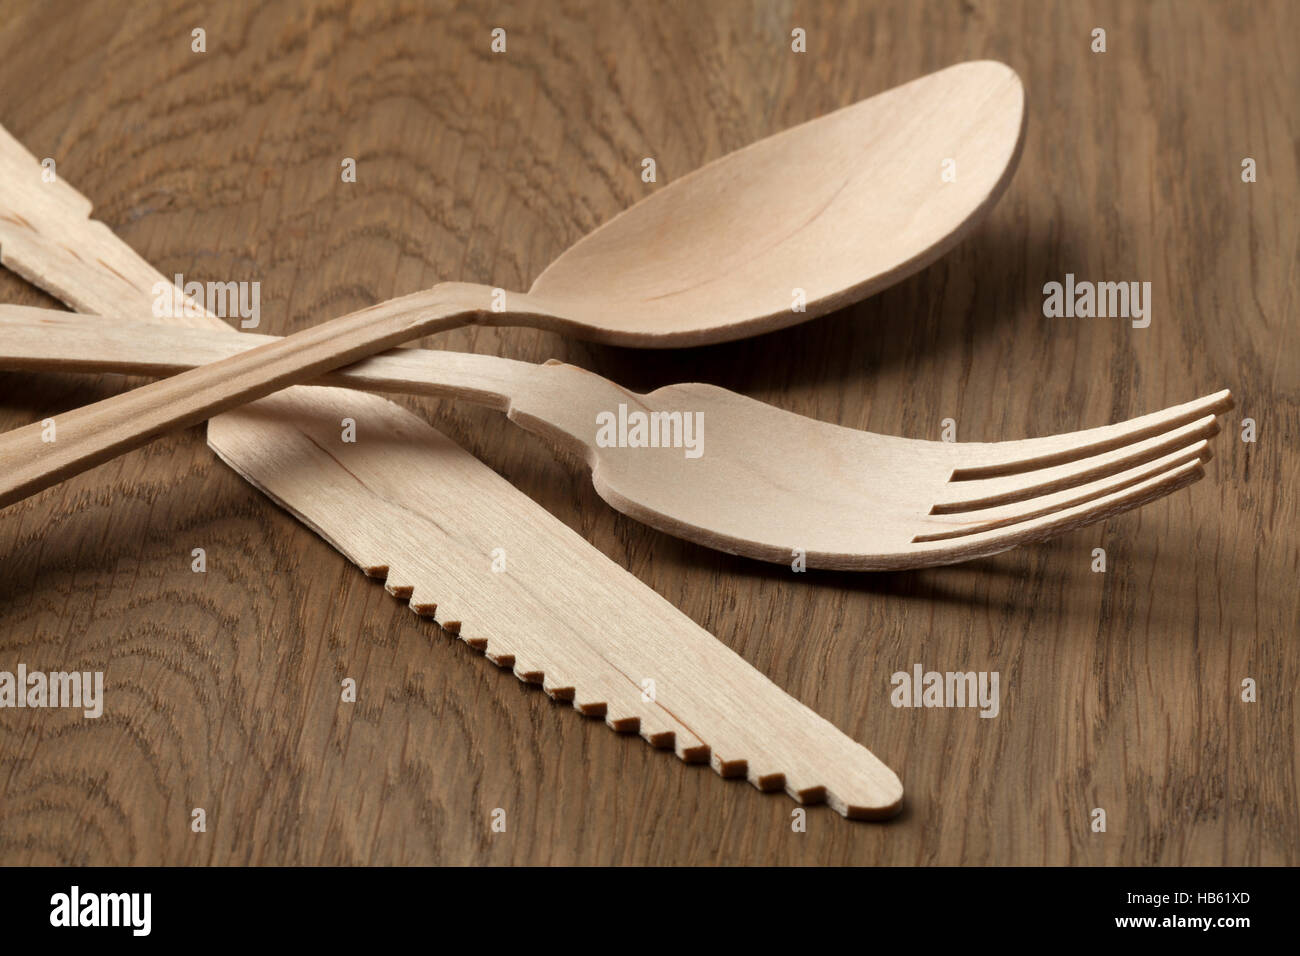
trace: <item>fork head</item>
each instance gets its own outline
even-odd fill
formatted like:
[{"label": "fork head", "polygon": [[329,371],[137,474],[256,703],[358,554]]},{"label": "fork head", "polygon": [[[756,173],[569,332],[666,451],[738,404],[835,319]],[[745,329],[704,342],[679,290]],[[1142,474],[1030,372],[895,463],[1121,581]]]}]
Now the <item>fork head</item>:
[{"label": "fork head", "polygon": [[588,446],[595,488],[613,507],[661,530],[727,552],[788,564],[802,557],[808,567],[854,570],[893,570],[953,563],[997,553],[1108,518],[1169,494],[1201,478],[1210,455],[1208,441],[1219,430],[1215,417],[1233,405],[1227,391],[1115,425],[1036,439],[991,443],[948,443],[894,438],[808,419],[712,386],[694,384],[669,386],[646,395],[629,395],[630,411],[694,414],[699,427],[696,458],[681,447],[629,447],[596,442]]}]

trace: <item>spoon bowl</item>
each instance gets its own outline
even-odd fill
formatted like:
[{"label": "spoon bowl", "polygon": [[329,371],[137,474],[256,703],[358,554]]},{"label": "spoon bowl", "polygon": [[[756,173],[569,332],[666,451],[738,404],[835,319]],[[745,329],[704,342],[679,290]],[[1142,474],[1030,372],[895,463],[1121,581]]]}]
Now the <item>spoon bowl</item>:
[{"label": "spoon bowl", "polygon": [[[580,240],[542,272],[527,294],[468,283],[445,282],[344,317],[371,324],[381,317],[393,334],[380,334],[374,352],[403,340],[470,323],[544,328],[607,344],[655,348],[693,346],[734,340],[795,324],[861,299],[933,262],[976,224],[1006,188],[1021,152],[1025,122],[1024,92],[1017,74],[1005,64],[980,60],[950,67],[761,140],[670,183]],[[90,204],[58,183],[13,190],[0,205],[0,255],[6,265],[56,293],[79,312],[113,315],[121,301],[155,297],[155,271],[106,237],[93,252],[115,284],[89,295],[80,281],[85,253],[68,249],[64,236],[83,231]],[[31,158],[18,144],[0,140],[0,182],[27,182]],[[340,327],[329,322],[317,328],[334,335]]]},{"label": "spoon bowl", "polygon": [[773,135],[712,162],[661,189],[579,240],[541,273],[528,293],[528,307],[555,315],[555,325],[579,337],[628,347],[682,347],[729,341],[793,325],[860,300],[929,265],[960,240],[986,214],[1008,185],[1021,154],[1026,118],[1023,86],[1014,70],[998,61],[961,63]]}]

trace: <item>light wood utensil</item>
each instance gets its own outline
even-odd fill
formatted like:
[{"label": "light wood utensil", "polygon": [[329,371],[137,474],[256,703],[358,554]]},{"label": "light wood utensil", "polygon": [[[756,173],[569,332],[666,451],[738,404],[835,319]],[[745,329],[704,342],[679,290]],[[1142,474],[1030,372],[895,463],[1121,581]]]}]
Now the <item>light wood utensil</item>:
[{"label": "light wood utensil", "polygon": [[[825,801],[848,818],[889,817],[901,807],[902,788],[896,775],[865,748],[792,698],[694,622],[419,417],[380,397],[341,389],[296,387],[210,421],[207,442],[231,467],[327,540],[369,576],[386,579],[386,589],[526,681],[621,732],[638,733],[655,747],[672,748],[684,761],[706,761],[723,776],[744,777],[761,790],[783,789],[800,802]],[[63,180],[43,185],[38,161],[0,126],[0,262],[80,311],[147,313],[161,274],[90,214],[91,204]],[[368,438],[355,444],[337,443],[341,418],[354,417]],[[219,319],[201,310],[175,322],[235,333]],[[508,573],[492,573],[492,551],[506,548]]]},{"label": "light wood utensil", "polygon": [[[643,347],[690,346],[732,340],[802,322],[861,299],[928,265],[955,244],[991,208],[1010,181],[1022,147],[1025,117],[1023,88],[1015,71],[1000,62],[978,61],[953,66],[756,142],[668,184],[577,242],[543,271],[526,294],[463,283],[445,283],[375,307],[419,336],[469,323],[537,326],[607,343]],[[954,182],[943,179],[944,163],[951,160],[957,172]],[[3,232],[22,230],[22,220],[11,220]],[[58,234],[41,237],[51,244],[63,240]],[[23,188],[43,189],[40,179]]]},{"label": "light wood utensil", "polygon": [[[387,590],[518,676],[620,732],[637,733],[657,748],[672,749],[686,762],[709,762],[722,777],[745,777],[760,790],[784,790],[799,803],[827,803],[849,819],[880,819],[900,809],[903,790],[897,776],[872,753],[786,693],[705,630],[463,449],[413,416],[374,415],[385,403],[372,396],[312,388],[288,390],[213,420],[209,429],[223,459],[277,501],[296,501],[295,512],[371,576],[386,579]],[[345,403],[367,430],[364,442],[340,444],[335,405],[322,414],[319,393]],[[491,570],[498,547],[508,560],[504,574]]]},{"label": "light wood utensil", "polygon": [[[983,444],[907,440],[812,420],[707,384],[671,385],[642,396],[570,364],[536,365],[492,356],[397,348],[319,379],[320,383],[464,398],[505,411],[510,419],[584,458],[592,467],[594,488],[615,508],[662,531],[728,552],[786,564],[801,552],[810,567],[868,570],[920,567],[972,559],[1103,519],[1170,493],[1202,477],[1218,415],[1232,406],[1227,390],[1112,426],[1044,438]],[[309,331],[285,339],[171,327],[13,306],[0,306],[0,367],[168,374],[187,367],[191,371],[56,417],[59,441],[46,445],[41,423],[0,435],[0,506],[159,434],[302,378],[290,373],[342,344]],[[601,444],[602,416],[606,438],[616,438],[616,422],[637,414],[661,416],[650,430],[661,448]],[[268,357],[243,374],[239,364],[259,353]]]}]

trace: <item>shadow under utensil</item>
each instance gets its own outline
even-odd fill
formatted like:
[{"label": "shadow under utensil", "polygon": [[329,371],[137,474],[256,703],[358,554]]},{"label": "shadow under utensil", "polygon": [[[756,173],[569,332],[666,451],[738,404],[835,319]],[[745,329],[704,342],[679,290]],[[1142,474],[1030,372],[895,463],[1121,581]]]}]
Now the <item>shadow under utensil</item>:
[{"label": "shadow under utensil", "polygon": [[12,429],[106,399],[153,380],[114,373],[89,374],[52,371],[16,371],[0,371],[0,430]]},{"label": "shadow under utensil", "polygon": [[[99,487],[103,479],[92,470],[73,479],[76,485],[62,483],[0,511],[0,559],[7,572],[0,576],[0,618],[30,603],[35,582],[59,577],[82,586],[97,575],[111,579],[117,568],[127,561],[137,579],[146,564],[157,573],[191,574],[188,547],[178,550],[176,541],[201,542],[211,550],[221,543],[240,549],[251,524],[269,527],[273,519],[272,503],[228,469],[220,467],[203,440],[202,425],[172,433],[147,448],[130,451],[131,456],[157,455],[173,466],[132,482],[129,487]],[[250,572],[250,581],[263,572]]]},{"label": "shadow under utensil", "polygon": [[[743,393],[767,392],[789,386],[862,380],[902,365],[923,376],[982,335],[1014,328],[1018,316],[1040,312],[1042,276],[1048,265],[1048,226],[1038,232],[986,222],[975,234],[925,269],[852,306],[790,327],[748,339],[688,349],[631,349],[576,341],[566,348],[570,360],[641,393],[680,382],[703,381]],[[1060,232],[1059,224],[1050,227],[1054,235]]]},{"label": "shadow under utensil", "polygon": [[[842,571],[810,568],[796,573],[789,565],[771,563],[718,551],[639,525],[621,514],[617,520],[632,523],[628,533],[642,527],[647,536],[644,547],[652,553],[654,566],[680,569],[693,573],[713,573],[729,581],[765,583],[777,586],[837,592],[857,592],[911,601],[967,605],[977,604],[996,610],[1009,610],[1019,606],[1013,602],[989,598],[983,586],[987,581],[979,576],[943,574],[950,568],[925,568],[903,571]],[[1013,577],[1023,574],[1023,568],[1009,564],[996,571],[1000,576]],[[1001,556],[969,563],[987,573],[989,564]],[[635,560],[630,570],[636,571]]]}]

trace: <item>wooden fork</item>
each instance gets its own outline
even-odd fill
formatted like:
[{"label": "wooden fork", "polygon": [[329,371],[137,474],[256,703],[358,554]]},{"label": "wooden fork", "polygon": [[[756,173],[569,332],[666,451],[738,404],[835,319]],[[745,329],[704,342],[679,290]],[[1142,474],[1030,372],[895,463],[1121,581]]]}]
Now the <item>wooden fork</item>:
[{"label": "wooden fork", "polygon": [[[802,556],[808,567],[866,570],[900,569],[951,563],[996,553],[1109,517],[1162,497],[1203,477],[1217,415],[1233,406],[1228,390],[1119,424],[1044,438],[993,443],[946,443],[885,436],[809,419],[707,384],[671,385],[642,396],[575,366],[552,363],[542,366],[490,356],[398,348],[320,377],[326,369],[343,363],[369,332],[355,319],[338,338],[320,334],[321,326],[286,338],[183,328],[0,305],[0,367],[168,374],[190,370],[55,418],[57,441],[42,441],[47,429],[39,423],[0,435],[0,507],[162,434],[298,381],[451,396],[505,410],[510,419],[583,457],[591,465],[595,489],[611,506],[657,529],[721,550],[783,564]],[[658,423],[659,448],[609,444],[609,423],[641,414]],[[687,420],[701,422],[697,458],[687,443]]]}]

